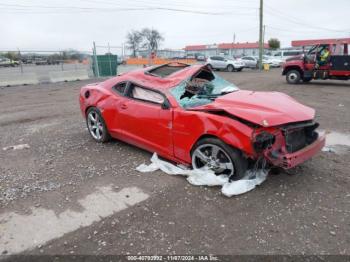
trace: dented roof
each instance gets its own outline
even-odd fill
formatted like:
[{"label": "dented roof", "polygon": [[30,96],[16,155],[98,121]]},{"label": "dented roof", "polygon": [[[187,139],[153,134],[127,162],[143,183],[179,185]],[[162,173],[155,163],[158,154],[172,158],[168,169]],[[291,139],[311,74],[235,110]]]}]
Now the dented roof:
[{"label": "dented roof", "polygon": [[125,81],[130,81],[139,84],[143,86],[148,87],[155,89],[162,89],[162,90],[171,88],[179,84],[184,80],[189,78],[199,71],[200,69],[206,67],[202,65],[191,65],[193,66],[188,66],[165,77],[156,76],[148,72],[156,67],[150,67],[125,73],[120,76],[118,76],[121,82],[125,79]]}]

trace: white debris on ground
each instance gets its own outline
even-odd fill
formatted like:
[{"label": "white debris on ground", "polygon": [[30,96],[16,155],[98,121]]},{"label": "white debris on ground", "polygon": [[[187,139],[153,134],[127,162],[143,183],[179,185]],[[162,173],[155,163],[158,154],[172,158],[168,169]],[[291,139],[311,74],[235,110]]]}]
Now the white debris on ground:
[{"label": "white debris on ground", "polygon": [[248,170],[244,178],[240,179],[242,180],[234,181],[230,182],[223,185],[222,192],[225,196],[230,197],[235,195],[239,195],[250,191],[254,189],[257,186],[262,184],[266,179],[268,174],[268,170],[264,169],[259,169],[261,170]]},{"label": "white debris on ground", "polygon": [[12,146],[4,147],[3,149],[4,151],[11,150],[17,150],[28,149],[31,147],[27,144],[21,144]]},{"label": "white debris on ground", "polygon": [[342,146],[346,146],[350,147],[350,134],[346,134],[337,132],[325,132],[326,136],[326,144],[324,148],[322,150],[323,152],[338,153],[342,153],[342,150],[337,150],[340,149],[335,147]]},{"label": "white debris on ground", "polygon": [[151,164],[148,165],[144,164],[139,165],[136,169],[137,171],[145,173],[146,172],[153,172],[157,170],[160,170],[167,174],[172,175],[179,175],[186,176],[189,183],[196,186],[222,186],[222,192],[225,196],[229,197],[242,194],[248,192],[252,190],[258,185],[262,184],[266,180],[268,172],[267,170],[249,170],[242,180],[235,181],[229,182],[229,177],[226,175],[221,175],[217,176],[213,171],[206,169],[195,169],[197,170],[187,169],[182,166],[177,166],[170,163],[166,161],[159,159],[156,153],[154,153],[151,159]]}]

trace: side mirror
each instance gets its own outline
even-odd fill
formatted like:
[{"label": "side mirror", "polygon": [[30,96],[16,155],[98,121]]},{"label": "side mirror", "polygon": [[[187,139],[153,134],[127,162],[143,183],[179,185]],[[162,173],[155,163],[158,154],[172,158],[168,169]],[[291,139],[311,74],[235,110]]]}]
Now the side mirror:
[{"label": "side mirror", "polygon": [[170,104],[168,100],[166,98],[162,104],[161,103],[161,108],[165,110],[171,109],[170,108]]}]

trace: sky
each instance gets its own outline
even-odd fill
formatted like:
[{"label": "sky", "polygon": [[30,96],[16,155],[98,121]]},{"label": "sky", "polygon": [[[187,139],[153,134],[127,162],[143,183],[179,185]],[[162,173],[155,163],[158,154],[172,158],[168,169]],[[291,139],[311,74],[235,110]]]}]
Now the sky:
[{"label": "sky", "polygon": [[[156,29],[161,32],[165,39],[161,44],[161,48],[182,49],[187,45],[232,42],[235,38],[235,42],[258,42],[259,30],[259,0],[131,0],[4,0],[0,0],[0,51],[7,50],[62,50],[70,48],[82,51],[92,51],[93,40],[99,46],[112,46],[112,52],[120,54],[120,47],[126,40],[126,34],[131,30],[140,30],[145,27]],[[349,18],[350,0],[264,0],[264,23],[266,27],[265,40],[273,37],[279,39],[283,47],[290,47],[291,40],[350,37],[350,22]]]}]

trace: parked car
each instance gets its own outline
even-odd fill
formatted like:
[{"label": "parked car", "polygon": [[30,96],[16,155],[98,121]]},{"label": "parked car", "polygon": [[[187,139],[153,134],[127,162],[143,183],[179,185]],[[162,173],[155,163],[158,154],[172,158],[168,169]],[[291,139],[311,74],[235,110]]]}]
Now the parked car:
[{"label": "parked car", "polygon": [[203,55],[197,55],[196,58],[197,61],[206,61],[206,57]]},{"label": "parked car", "polygon": [[315,110],[299,103],[294,99],[285,94],[277,92],[261,92],[241,90],[215,73],[206,65],[188,65],[180,63],[171,63],[132,71],[99,83],[85,85],[81,88],[79,97],[81,112],[86,121],[89,133],[96,142],[106,142],[112,137],[156,153],[165,158],[197,169],[208,168],[214,171],[217,175],[226,174],[233,180],[242,179],[250,162],[254,164],[257,160],[266,161],[269,166],[277,166],[287,169],[299,165],[319,152],[325,144],[325,137],[317,132],[318,125],[315,121]]},{"label": "parked car", "polygon": [[269,67],[281,67],[283,63],[283,60],[277,57],[269,56],[264,55],[263,58],[263,64],[267,64],[271,66]]},{"label": "parked car", "polygon": [[244,57],[240,58],[244,63],[246,68],[250,68],[254,69],[258,67],[258,59],[256,57],[252,56],[242,56]]},{"label": "parked car", "polygon": [[196,59],[195,55],[193,54],[188,54],[187,56],[186,54],[186,59]]},{"label": "parked car", "polygon": [[222,69],[226,70],[230,72],[237,71],[241,71],[245,66],[244,62],[240,60],[227,59],[221,56],[212,56],[207,59],[207,66],[211,68],[212,69],[218,69],[216,70]]},{"label": "parked car", "polygon": [[59,62],[61,61],[57,60],[50,58],[49,58],[38,57],[34,59],[36,65],[58,65],[61,63]]},{"label": "parked car", "polygon": [[301,50],[283,50],[279,51],[273,55],[274,58],[278,58],[282,60],[282,62],[284,62],[289,58],[303,54],[303,51]]},{"label": "parked car", "polygon": [[126,62],[125,58],[124,58],[120,56],[118,56],[117,59],[117,65],[125,65],[126,63]]},{"label": "parked car", "polygon": [[0,67],[14,67],[19,65],[20,64],[19,61],[12,60],[5,57],[0,57]]},{"label": "parked car", "polygon": [[[245,56],[241,58],[244,63],[245,63],[245,67],[255,69],[253,68],[257,68],[259,65],[258,60],[259,62],[259,57],[257,56]],[[278,67],[282,66],[283,62],[281,59],[269,56],[263,55],[263,59],[261,63],[270,65],[270,67]]]}]

